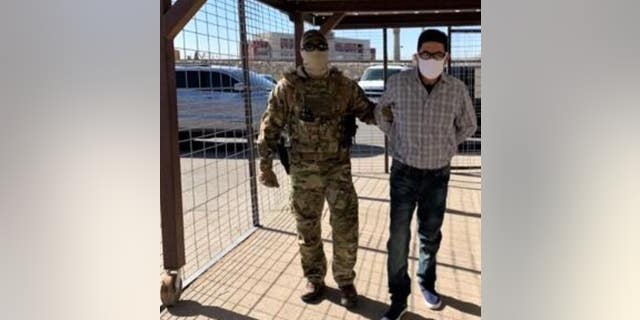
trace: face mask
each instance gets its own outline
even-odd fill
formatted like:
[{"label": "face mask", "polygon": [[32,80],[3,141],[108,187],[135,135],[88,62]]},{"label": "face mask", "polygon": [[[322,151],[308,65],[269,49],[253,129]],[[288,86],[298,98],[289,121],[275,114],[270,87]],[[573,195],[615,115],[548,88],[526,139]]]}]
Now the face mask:
[{"label": "face mask", "polygon": [[305,70],[310,76],[315,77],[321,77],[325,76],[328,72],[329,50],[321,51],[317,50],[311,51],[306,51],[302,50],[301,54],[303,61],[303,65]]},{"label": "face mask", "polygon": [[435,79],[443,72],[445,59],[439,61],[434,59],[429,59],[425,60],[418,57],[418,66],[421,74],[428,79]]}]

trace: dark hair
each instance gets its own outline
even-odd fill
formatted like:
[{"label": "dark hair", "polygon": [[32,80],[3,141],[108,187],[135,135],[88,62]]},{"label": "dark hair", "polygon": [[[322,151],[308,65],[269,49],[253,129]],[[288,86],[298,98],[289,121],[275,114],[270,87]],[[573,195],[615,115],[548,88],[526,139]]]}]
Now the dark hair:
[{"label": "dark hair", "polygon": [[446,52],[448,45],[447,47],[448,41],[448,36],[444,33],[436,29],[428,29],[423,31],[420,35],[418,39],[417,47],[417,51],[420,51],[423,43],[428,42],[437,42],[442,43]]}]

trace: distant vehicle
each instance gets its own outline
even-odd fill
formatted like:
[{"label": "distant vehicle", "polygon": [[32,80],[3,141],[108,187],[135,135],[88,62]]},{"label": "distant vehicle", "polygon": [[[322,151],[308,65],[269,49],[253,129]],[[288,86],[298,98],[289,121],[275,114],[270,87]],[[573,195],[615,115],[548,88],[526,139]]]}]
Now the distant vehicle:
[{"label": "distant vehicle", "polygon": [[[375,65],[377,66],[372,66],[366,69],[361,77],[358,82],[359,86],[364,90],[365,94],[368,98],[374,102],[377,102],[380,97],[381,97],[384,90],[383,71],[383,65]],[[387,78],[392,75],[401,71],[409,69],[409,66],[387,65]]]},{"label": "distant vehicle", "polygon": [[277,80],[274,78],[269,74],[259,74],[262,76],[273,83],[273,84],[277,84]]},{"label": "distant vehicle", "polygon": [[[180,140],[199,138],[206,139],[221,137],[232,137],[241,138],[246,136],[245,92],[247,87],[244,83],[243,69],[236,67],[209,65],[211,66],[191,66],[177,65],[175,69],[177,93],[178,121]],[[250,71],[249,76],[251,91],[251,103],[254,134],[258,131],[260,118],[266,107],[268,96],[275,85],[269,80],[257,73]]]}]

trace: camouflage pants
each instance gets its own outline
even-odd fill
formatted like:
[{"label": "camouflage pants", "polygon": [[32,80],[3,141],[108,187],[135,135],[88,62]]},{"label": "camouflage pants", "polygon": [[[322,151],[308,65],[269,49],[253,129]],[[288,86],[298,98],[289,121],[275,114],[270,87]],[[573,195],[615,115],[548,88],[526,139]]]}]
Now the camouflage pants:
[{"label": "camouflage pants", "polygon": [[305,277],[310,281],[315,283],[323,281],[327,270],[327,264],[323,248],[321,233],[321,218],[324,202],[326,198],[330,211],[330,223],[332,228],[333,248],[333,258],[332,269],[335,281],[340,286],[352,284],[355,277],[354,267],[356,260],[358,241],[358,204],[357,197],[352,181],[350,161],[318,163],[293,162],[291,169],[292,190],[291,195],[291,209],[296,218],[301,262]]}]

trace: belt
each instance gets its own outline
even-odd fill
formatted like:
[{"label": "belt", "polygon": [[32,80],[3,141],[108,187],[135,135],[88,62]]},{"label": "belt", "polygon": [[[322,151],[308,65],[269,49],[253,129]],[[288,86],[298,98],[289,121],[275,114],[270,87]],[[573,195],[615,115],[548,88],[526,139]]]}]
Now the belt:
[{"label": "belt", "polygon": [[416,175],[431,174],[450,170],[450,164],[448,164],[440,168],[432,169],[422,169],[411,166],[403,163],[395,159],[394,158],[392,165],[394,167],[400,170],[406,171],[412,175]]}]

